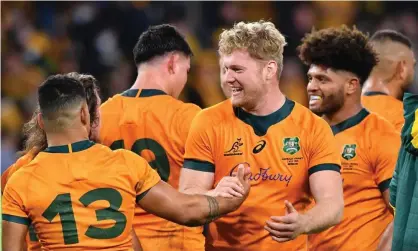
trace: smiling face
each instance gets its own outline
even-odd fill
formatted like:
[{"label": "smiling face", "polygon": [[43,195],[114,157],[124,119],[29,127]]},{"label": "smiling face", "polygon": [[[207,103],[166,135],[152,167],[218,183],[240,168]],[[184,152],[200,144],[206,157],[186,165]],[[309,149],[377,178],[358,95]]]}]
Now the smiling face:
[{"label": "smiling face", "polygon": [[235,50],[230,54],[221,56],[220,65],[221,63],[221,85],[226,93],[230,94],[232,104],[237,107],[250,108],[254,107],[260,101],[260,97],[264,96],[268,90],[262,63],[257,60],[252,58],[246,50]]},{"label": "smiling face", "polygon": [[307,88],[308,95],[309,99],[309,109],[315,113],[319,115],[327,114],[331,114],[336,112],[342,108],[345,102],[345,86],[347,82],[347,77],[342,73],[332,70],[332,69],[316,65],[312,65],[307,73],[309,81]]}]

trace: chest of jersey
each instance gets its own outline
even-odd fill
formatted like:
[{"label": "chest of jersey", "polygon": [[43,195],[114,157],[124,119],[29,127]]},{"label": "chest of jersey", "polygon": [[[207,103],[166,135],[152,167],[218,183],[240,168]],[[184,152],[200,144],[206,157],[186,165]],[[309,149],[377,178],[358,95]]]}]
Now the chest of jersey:
[{"label": "chest of jersey", "polygon": [[373,159],[372,148],[369,143],[367,137],[359,137],[357,128],[352,128],[352,129],[336,134],[336,137],[339,149],[341,160],[341,171],[343,179],[344,191],[345,198],[349,200],[345,202],[350,203],[352,197],[358,197],[361,193],[365,193],[371,190],[377,189],[377,185],[375,181],[374,172],[374,166],[376,161]]},{"label": "chest of jersey", "polygon": [[262,136],[256,135],[252,127],[236,119],[230,126],[221,126],[217,132],[219,135],[217,144],[219,150],[215,156],[215,182],[217,182],[225,176],[233,173],[241,162],[250,167],[251,172],[250,177],[252,186],[272,186],[276,188],[289,189],[299,189],[307,183],[308,173],[307,171],[308,167],[309,156],[306,145],[306,134],[301,130],[287,127],[285,120],[269,128],[266,134]]}]

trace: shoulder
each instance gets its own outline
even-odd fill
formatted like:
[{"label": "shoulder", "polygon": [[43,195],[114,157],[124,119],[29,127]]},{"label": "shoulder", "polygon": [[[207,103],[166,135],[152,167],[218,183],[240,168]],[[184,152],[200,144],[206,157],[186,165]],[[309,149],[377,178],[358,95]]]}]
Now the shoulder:
[{"label": "shoulder", "polygon": [[203,109],[202,110],[198,112],[193,121],[193,125],[196,126],[209,127],[213,127],[213,125],[218,125],[223,122],[234,118],[234,114],[232,105],[229,99],[220,103],[210,107]]},{"label": "shoulder", "polygon": [[368,117],[365,120],[363,124],[364,134],[369,140],[370,145],[374,148],[381,148],[378,146],[383,146],[387,148],[393,147],[398,149],[400,145],[401,137],[400,132],[395,128],[393,124],[376,114],[370,113]]},{"label": "shoulder", "polygon": [[372,112],[369,114],[364,121],[364,126],[367,131],[374,134],[391,133],[397,133],[395,128],[392,123],[391,123],[384,118],[377,114]]},{"label": "shoulder", "polygon": [[107,112],[111,112],[117,110],[114,108],[118,108],[120,106],[121,98],[122,96],[119,94],[117,94],[111,97],[107,100],[101,104],[100,108],[100,112],[102,113]]},{"label": "shoulder", "polygon": [[313,129],[317,129],[316,127],[326,128],[330,128],[330,127],[326,121],[314,113],[306,107],[296,102],[293,110],[291,114],[291,117],[295,124],[309,130]]},{"label": "shoulder", "polygon": [[175,111],[176,115],[181,116],[188,116],[193,117],[197,114],[202,110],[200,107],[195,104],[191,103],[186,103],[180,100],[179,100],[172,98],[172,102],[173,106],[172,106]]}]

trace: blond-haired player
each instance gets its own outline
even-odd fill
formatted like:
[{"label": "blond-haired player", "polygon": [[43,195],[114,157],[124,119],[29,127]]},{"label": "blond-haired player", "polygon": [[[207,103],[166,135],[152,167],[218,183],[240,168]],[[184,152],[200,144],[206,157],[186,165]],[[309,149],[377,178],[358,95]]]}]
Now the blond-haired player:
[{"label": "blond-haired player", "polygon": [[[231,98],[219,104],[201,111],[193,121],[186,144],[185,160],[180,179],[180,190],[190,193],[206,193],[214,188],[228,183],[226,176],[233,172],[241,162],[250,167],[252,192],[239,210],[210,224],[206,244],[208,250],[226,251],[239,250],[253,251],[276,250],[305,250],[307,237],[302,235],[320,231],[338,223],[342,215],[343,206],[342,185],[340,173],[340,162],[334,137],[327,123],[302,106],[285,97],[280,90],[279,81],[283,66],[283,51],[286,44],[284,37],[271,22],[260,21],[250,23],[240,22],[221,34],[219,44],[222,86],[231,90]],[[310,210],[304,210],[310,200],[312,194],[317,204]]]}]

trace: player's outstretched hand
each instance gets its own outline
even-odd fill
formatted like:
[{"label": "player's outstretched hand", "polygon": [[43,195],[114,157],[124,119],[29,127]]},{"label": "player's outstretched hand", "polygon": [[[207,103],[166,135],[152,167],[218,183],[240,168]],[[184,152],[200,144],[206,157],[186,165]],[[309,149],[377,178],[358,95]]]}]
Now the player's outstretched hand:
[{"label": "player's outstretched hand", "polygon": [[[238,174],[240,171],[243,172],[243,179],[249,175],[250,173],[250,169],[249,167],[245,168],[243,164],[238,165],[238,172],[234,172],[231,176],[226,176],[222,178],[215,188],[215,189],[209,191],[205,194],[214,197],[218,196],[221,197],[229,198],[238,197],[242,197],[244,196],[246,192],[242,183],[245,181],[240,181],[239,177],[238,179]],[[240,166],[242,167],[240,170]]]},{"label": "player's outstretched hand", "polygon": [[234,197],[230,199],[231,206],[232,205],[236,209],[240,208],[239,207],[245,200],[248,196],[250,191],[250,187],[251,187],[249,178],[250,176],[250,169],[248,166],[247,168],[242,164],[238,165],[238,170],[236,174],[233,174],[233,177],[238,179],[239,182],[243,189],[244,194],[243,192],[242,196],[238,197]]},{"label": "player's outstretched hand", "polygon": [[273,216],[266,222],[266,226],[264,227],[270,234],[275,241],[282,242],[286,242],[294,239],[300,235],[304,233],[304,221],[305,219],[303,215],[298,213],[291,203],[289,201],[285,201],[286,211],[285,216]]}]

